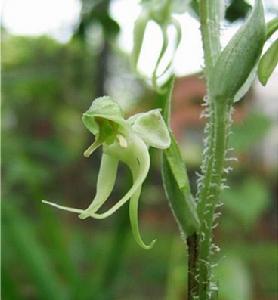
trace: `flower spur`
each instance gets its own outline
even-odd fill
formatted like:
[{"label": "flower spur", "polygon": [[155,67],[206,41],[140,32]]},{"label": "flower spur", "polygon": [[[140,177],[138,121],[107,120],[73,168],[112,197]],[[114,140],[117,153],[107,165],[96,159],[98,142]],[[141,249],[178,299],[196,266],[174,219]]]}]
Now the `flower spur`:
[{"label": "flower spur", "polygon": [[[98,147],[103,146],[103,151],[97,183],[96,193],[94,199],[87,209],[80,209],[63,206],[43,200],[42,202],[58,208],[79,214],[79,218],[83,219],[90,217],[97,219],[103,219],[111,215],[129,200],[129,213],[131,226],[134,237],[137,243],[145,249],[151,249],[155,241],[154,239],[148,246],[144,243],[139,232],[138,219],[138,202],[141,192],[141,188],[150,168],[150,158],[148,148],[153,147],[161,149],[167,149],[170,145],[170,139],[167,127],[158,109],[152,110],[145,113],[140,113],[133,116],[128,119],[124,119],[119,105],[109,97],[106,96],[98,98],[92,102],[91,108],[83,114],[82,119],[85,126],[91,133],[95,135],[95,141],[84,153],[84,157],[89,157]],[[109,209],[102,213],[98,212],[110,195],[113,189],[115,183],[119,161],[127,165],[130,170],[132,175],[133,183],[131,187],[124,196]]]}]

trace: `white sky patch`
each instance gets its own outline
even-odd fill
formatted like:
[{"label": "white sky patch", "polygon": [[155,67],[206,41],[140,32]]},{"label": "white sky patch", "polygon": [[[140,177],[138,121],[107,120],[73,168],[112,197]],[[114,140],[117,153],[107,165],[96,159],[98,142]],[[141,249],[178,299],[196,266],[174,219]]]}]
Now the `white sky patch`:
[{"label": "white sky patch", "polygon": [[38,35],[47,34],[52,36],[59,40],[64,42],[68,40],[72,34],[73,28],[77,21],[81,7],[79,0],[5,0],[1,2],[2,18],[2,22],[7,30],[12,33],[18,35]]},{"label": "white sky patch", "polygon": [[[80,14],[81,4],[79,0],[0,0],[2,15],[2,23],[9,32],[19,35],[36,35],[47,34],[52,36],[62,42],[68,41],[71,36]],[[174,70],[177,75],[184,75],[197,72],[202,69],[203,63],[202,43],[199,28],[199,22],[187,13],[174,16],[180,22],[182,29],[182,40],[175,57],[174,64]],[[114,0],[111,4],[111,13],[113,18],[120,24],[121,30],[119,37],[119,44],[122,49],[130,54],[133,42],[133,25],[141,10],[139,2],[134,0]],[[161,32],[158,26],[154,23],[150,22],[145,35],[141,58],[139,61],[139,68],[145,75],[150,76],[153,70],[162,42]],[[221,40],[223,45],[227,43],[239,26],[238,23],[234,25],[230,25],[222,30]],[[173,45],[170,45],[170,50],[166,52],[165,59],[161,62],[166,65],[171,57],[171,48],[173,51]],[[269,0],[264,2],[272,4],[278,0]],[[174,30],[169,30],[169,35],[174,34]],[[171,35],[169,40],[172,40]]]}]

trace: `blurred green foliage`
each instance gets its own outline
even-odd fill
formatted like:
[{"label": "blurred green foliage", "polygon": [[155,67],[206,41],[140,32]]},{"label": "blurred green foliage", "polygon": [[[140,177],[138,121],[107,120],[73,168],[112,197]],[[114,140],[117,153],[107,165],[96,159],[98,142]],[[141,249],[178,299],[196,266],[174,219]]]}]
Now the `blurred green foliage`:
[{"label": "blurred green foliage", "polygon": [[272,121],[265,115],[259,112],[253,111],[248,114],[248,116],[241,122],[233,125],[232,132],[230,139],[230,143],[237,153],[247,152],[251,150],[252,147],[262,140],[262,139],[266,134],[271,127]]}]

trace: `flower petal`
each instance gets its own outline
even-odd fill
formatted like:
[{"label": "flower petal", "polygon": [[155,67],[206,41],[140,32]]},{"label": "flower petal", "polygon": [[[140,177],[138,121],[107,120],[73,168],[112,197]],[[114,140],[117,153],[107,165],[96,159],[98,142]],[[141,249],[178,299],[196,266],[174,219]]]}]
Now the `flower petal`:
[{"label": "flower petal", "polygon": [[[132,197],[141,186],[145,179],[148,173],[150,166],[150,157],[148,152],[148,148],[141,138],[134,135],[132,138],[132,143],[129,139],[129,147],[125,149],[120,147],[115,151],[116,147],[110,147],[111,154],[117,155],[118,158],[128,165],[133,175],[135,168],[137,173],[133,180],[133,184],[129,191],[113,206],[104,213],[91,213],[90,216],[97,219],[103,219],[111,215],[116,211]],[[109,146],[108,148],[107,153],[109,152]]]},{"label": "flower petal", "polygon": [[85,211],[82,209],[73,208],[65,206],[59,205],[55,203],[44,200],[42,200],[42,203],[47,204],[51,206],[55,207],[59,209],[64,210],[75,213],[79,213],[79,214]]},{"label": "flower petal", "polygon": [[138,202],[141,192],[141,187],[139,187],[135,193],[133,195],[130,200],[129,209],[129,213],[131,226],[133,235],[136,241],[142,248],[147,250],[152,248],[156,240],[154,240],[148,245],[145,244],[141,237],[138,224]]},{"label": "flower petal", "polygon": [[158,73],[158,69],[162,60],[162,59],[165,54],[169,43],[168,38],[167,31],[167,27],[162,26],[161,28],[162,34],[162,46],[158,57],[156,61],[156,62],[152,75],[152,84],[154,89],[156,90],[158,89],[157,84],[157,78],[159,77],[157,73]]},{"label": "flower petal", "polygon": [[168,129],[163,119],[159,109],[154,109],[156,110],[151,110],[145,113],[140,113],[135,115],[128,119],[129,123],[130,123],[132,128],[144,141],[149,146],[161,149],[165,149],[169,147],[171,142]]},{"label": "flower petal", "polygon": [[104,153],[102,156],[100,168],[98,176],[96,192],[95,198],[93,200],[90,206],[80,214],[79,218],[84,219],[88,217],[93,213],[97,211],[104,203],[110,195],[113,189],[116,180],[117,170],[119,160],[114,157]]}]

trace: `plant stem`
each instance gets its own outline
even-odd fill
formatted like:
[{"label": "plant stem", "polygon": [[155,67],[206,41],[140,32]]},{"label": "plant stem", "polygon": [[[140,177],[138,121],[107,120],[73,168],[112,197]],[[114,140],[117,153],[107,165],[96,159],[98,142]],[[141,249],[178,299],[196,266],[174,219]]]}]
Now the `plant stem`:
[{"label": "plant stem", "polygon": [[224,167],[225,153],[226,148],[228,131],[230,122],[230,106],[222,102],[214,105],[213,121],[214,127],[211,143],[210,141],[208,152],[212,157],[207,157],[208,165],[202,181],[199,195],[198,212],[200,217],[201,225],[199,234],[198,253],[198,280],[199,284],[198,293],[200,300],[205,300],[210,299],[210,293],[212,290],[211,274],[212,232],[214,217],[215,206],[217,203],[218,197],[221,190],[222,176]]},{"label": "plant stem", "polygon": [[204,153],[201,170],[203,174],[198,184],[198,191],[197,195],[198,201],[198,213],[201,224],[198,235],[197,260],[197,268],[195,268],[195,278],[198,282],[198,288],[195,288],[191,299],[195,299],[206,300],[211,299],[212,286],[211,275],[212,231],[214,214],[215,208],[221,188],[221,183],[224,164],[230,114],[230,108],[226,103],[225,99],[214,99],[212,96],[213,93],[210,82],[215,62],[221,50],[220,39],[220,32],[219,32],[221,16],[221,0],[200,0],[200,19],[205,65],[205,72],[208,92],[207,109],[209,119],[205,129],[206,136]]},{"label": "plant stem", "polygon": [[199,6],[201,31],[205,64],[205,72],[208,83],[208,91],[210,91],[210,83],[209,85],[210,77],[210,72],[211,72],[218,55],[221,49],[220,40],[220,22],[222,14],[222,0],[200,0]]},{"label": "plant stem", "polygon": [[193,299],[194,294],[198,286],[198,283],[196,279],[196,273],[195,275],[196,270],[197,254],[197,247],[198,237],[196,233],[186,239],[187,243],[188,257],[188,262],[187,291],[187,299]]}]

